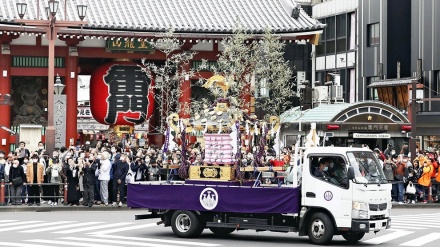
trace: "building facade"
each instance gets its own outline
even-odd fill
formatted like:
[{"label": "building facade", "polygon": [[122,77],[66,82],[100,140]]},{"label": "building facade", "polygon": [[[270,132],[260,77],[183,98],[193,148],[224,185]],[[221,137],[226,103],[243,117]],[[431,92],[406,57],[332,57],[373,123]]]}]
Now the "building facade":
[{"label": "building facade", "polygon": [[[101,65],[117,60],[128,60],[136,63],[142,59],[163,64],[166,55],[157,50],[148,50],[144,44],[158,40],[164,32],[173,27],[176,38],[183,44],[181,50],[198,51],[188,67],[197,67],[202,59],[215,63],[218,55],[223,51],[220,42],[223,38],[233,34],[239,22],[246,32],[254,34],[254,39],[259,39],[266,28],[270,28],[274,33],[280,35],[282,41],[287,43],[304,42],[315,42],[325,26],[312,18],[294,1],[268,1],[264,0],[248,1],[238,1],[224,0],[213,3],[206,1],[191,1],[133,0],[129,6],[123,1],[113,1],[103,4],[102,0],[88,0],[89,8],[85,19],[88,25],[59,28],[55,40],[55,60],[54,69],[65,86],[66,102],[65,112],[66,116],[66,146],[71,145],[71,139],[77,139],[78,129],[77,123],[78,117],[77,101],[78,95],[78,75],[92,75]],[[54,92],[48,92],[48,51],[50,46],[46,36],[47,29],[26,24],[20,25],[16,20],[20,18],[14,1],[6,1],[0,9],[0,41],[1,45],[0,64],[0,91],[2,95],[11,94],[13,105],[0,105],[1,112],[0,125],[14,129],[20,129],[23,124],[40,126],[41,132],[33,131],[32,142],[45,141],[49,139],[46,135],[47,116],[52,106],[48,106],[48,95]],[[28,7],[22,19],[31,20],[47,20],[50,16],[45,10],[48,5],[47,1],[24,0]],[[74,1],[60,1],[59,10],[56,14],[56,21],[66,21],[79,20]],[[0,130],[1,148],[6,151],[13,150],[16,143],[24,137],[24,132],[14,136],[9,132]],[[192,81],[199,78],[186,78],[182,85],[186,93],[179,99],[184,103],[190,103],[193,96],[202,94],[191,89]],[[201,74],[207,79],[212,73]],[[128,49],[110,49],[115,46]],[[166,116],[155,115],[156,119]],[[210,13],[222,13],[217,16]]]}]

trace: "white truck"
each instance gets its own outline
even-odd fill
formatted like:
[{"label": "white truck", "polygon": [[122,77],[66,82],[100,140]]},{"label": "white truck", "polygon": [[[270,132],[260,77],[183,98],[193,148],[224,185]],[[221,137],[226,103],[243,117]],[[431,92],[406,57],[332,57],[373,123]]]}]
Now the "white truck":
[{"label": "white truck", "polygon": [[[236,230],[252,229],[257,231],[298,232],[301,237],[307,235],[314,244],[328,244],[335,235],[341,235],[352,244],[357,243],[366,233],[379,231],[391,227],[391,184],[387,183],[379,162],[370,149],[342,147],[312,147],[306,149],[297,164],[292,164],[292,170],[285,180],[293,183],[266,184],[253,182],[248,184],[243,182],[193,181],[189,180],[181,181],[141,182],[128,185],[127,203],[129,207],[149,209],[149,214],[137,215],[135,219],[161,218],[160,223],[171,227],[177,237],[198,237],[206,227],[214,233],[221,235],[229,234]],[[276,176],[282,172],[274,172],[274,179],[284,179]],[[328,171],[316,172],[329,165]]]}]

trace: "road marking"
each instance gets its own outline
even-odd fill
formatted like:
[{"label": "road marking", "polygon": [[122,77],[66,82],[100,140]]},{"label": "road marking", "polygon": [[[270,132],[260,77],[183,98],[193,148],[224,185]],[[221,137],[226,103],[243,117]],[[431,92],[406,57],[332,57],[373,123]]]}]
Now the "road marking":
[{"label": "road marking", "polygon": [[430,228],[412,227],[414,226],[405,226],[397,225],[393,223],[392,227],[391,227],[392,229],[391,230],[395,229],[399,229],[414,230],[425,230]]},{"label": "road marking", "polygon": [[[70,223],[74,221],[57,221],[55,222],[50,222],[33,224],[29,224],[18,226],[14,226],[0,229],[0,232],[2,232],[14,230],[19,230],[23,229],[39,227],[48,226],[53,226],[53,225],[69,223]],[[2,225],[3,227],[3,224]]]},{"label": "road marking", "polygon": [[19,221],[21,222],[16,222],[1,224],[2,229],[4,227],[10,227],[8,226],[14,227],[20,225],[25,225],[33,223],[43,222],[41,221]]},{"label": "road marking", "polygon": [[101,231],[96,232],[92,233],[88,233],[90,234],[99,235],[103,235],[111,233],[126,231],[131,230],[145,228],[156,226],[158,225],[155,223],[151,223],[149,224],[142,225],[138,225],[127,227],[125,227],[113,229]]},{"label": "road marking", "polygon": [[[48,247],[48,245],[44,245],[30,244],[21,243],[9,242],[0,242],[0,246],[9,246],[26,247]],[[63,247],[65,245],[64,243]]]},{"label": "road marking", "polygon": [[395,231],[395,232],[378,237],[370,239],[364,241],[360,241],[363,243],[372,244],[379,244],[393,240],[407,235],[410,234],[414,233],[413,231],[395,230],[389,230],[391,231]]},{"label": "road marking", "polygon": [[83,222],[85,223],[69,224],[62,226],[46,227],[48,228],[36,229],[23,231],[19,231],[22,232],[30,233],[43,232],[47,232],[55,230],[70,228],[85,226],[89,226],[95,224],[101,224],[104,222]]},{"label": "road marking", "polygon": [[[440,223],[431,223],[418,221],[411,221],[413,223],[408,223],[409,221],[392,221],[392,226],[397,225],[403,225],[414,226],[416,222],[418,224],[416,225],[421,225],[422,227],[439,228],[440,228]],[[436,221],[438,222],[438,220]]]},{"label": "road marking", "polygon": [[[179,245],[173,244],[168,245],[164,244],[152,243],[150,238],[140,238],[141,241],[128,241],[124,240],[106,239],[86,238],[70,237],[64,237],[60,239],[66,240],[79,241],[98,242],[103,243],[120,244],[118,245],[137,246],[159,247],[179,247],[185,245],[193,245],[186,242],[182,241],[178,242]],[[203,245],[199,245],[202,246],[213,246],[209,244],[205,244]],[[103,236],[98,236],[101,237],[105,237]]]},{"label": "road marking", "polygon": [[67,246],[65,245],[72,246],[70,245],[74,246],[93,247],[108,247],[108,245],[96,244],[86,243],[76,242],[78,241],[72,242],[68,242],[59,240],[55,240],[37,239],[31,239],[29,240],[23,240],[26,241],[31,242],[36,243],[34,242],[40,243],[51,244],[55,244],[58,246]]},{"label": "road marking", "polygon": [[434,232],[432,233],[430,233],[418,238],[412,240],[401,244],[399,245],[406,246],[421,246],[425,244],[429,243],[438,239],[440,239],[440,233]]},{"label": "road marking", "polygon": [[127,222],[123,223],[107,224],[102,225],[94,226],[92,226],[83,228],[68,230],[61,231],[55,232],[53,233],[66,234],[75,233],[80,232],[91,231],[99,229],[116,227],[130,224],[134,224],[132,223]]},{"label": "road marking", "polygon": [[220,244],[214,244],[204,243],[192,241],[186,241],[182,242],[182,240],[175,240],[161,239],[153,238],[147,237],[149,238],[131,237],[120,236],[108,235],[100,235],[97,237],[101,237],[107,239],[127,240],[132,241],[140,242],[151,241],[164,243],[177,244],[183,244],[195,246],[220,246]]}]

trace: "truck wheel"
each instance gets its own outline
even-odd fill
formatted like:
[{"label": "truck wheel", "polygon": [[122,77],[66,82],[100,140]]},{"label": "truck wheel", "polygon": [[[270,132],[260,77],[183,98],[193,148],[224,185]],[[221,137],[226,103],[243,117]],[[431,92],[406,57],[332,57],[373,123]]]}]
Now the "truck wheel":
[{"label": "truck wheel", "polygon": [[349,232],[351,233],[346,233],[342,234],[342,237],[350,244],[355,244],[364,237],[365,233],[363,232],[355,232],[357,233]]},{"label": "truck wheel", "polygon": [[174,212],[171,219],[171,226],[173,231],[175,235],[179,237],[186,238],[198,237],[202,232],[204,228],[201,221],[197,215],[193,212],[191,211],[187,211],[179,210],[175,212]]},{"label": "truck wheel", "polygon": [[229,228],[213,227],[208,228],[216,235],[219,236],[226,236],[233,232],[234,230],[235,232],[235,228]]},{"label": "truck wheel", "polygon": [[319,212],[312,215],[310,223],[308,225],[308,235],[310,240],[315,244],[326,244],[330,242],[332,240],[334,232],[334,228],[333,223],[329,217],[324,213],[319,213]]}]

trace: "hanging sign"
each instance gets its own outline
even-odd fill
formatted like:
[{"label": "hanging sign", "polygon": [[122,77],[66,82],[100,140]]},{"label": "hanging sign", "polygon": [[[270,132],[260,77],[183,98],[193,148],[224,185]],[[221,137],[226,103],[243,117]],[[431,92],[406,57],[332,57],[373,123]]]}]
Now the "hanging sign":
[{"label": "hanging sign", "polygon": [[98,123],[110,125],[128,125],[132,126],[144,123],[152,114],[154,110],[154,92],[153,90],[154,82],[148,78],[146,74],[142,71],[140,66],[131,62],[113,62],[102,65],[94,71],[91,77],[90,88],[90,107],[92,115]]}]

